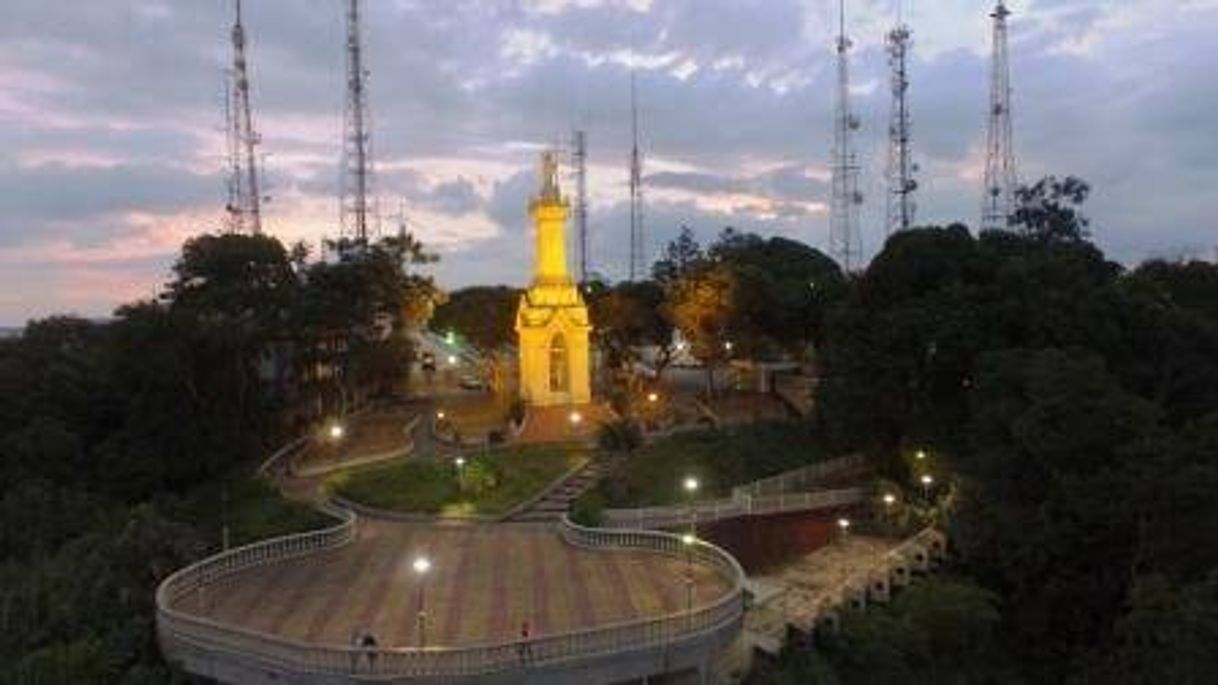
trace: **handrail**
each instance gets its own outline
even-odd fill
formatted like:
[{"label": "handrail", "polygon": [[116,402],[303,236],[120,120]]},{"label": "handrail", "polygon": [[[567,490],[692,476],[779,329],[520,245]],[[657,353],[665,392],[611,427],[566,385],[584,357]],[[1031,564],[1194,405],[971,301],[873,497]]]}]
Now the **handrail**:
[{"label": "handrail", "polygon": [[198,649],[298,672],[399,676],[449,677],[477,675],[520,668],[526,649],[528,666],[556,663],[716,636],[723,630],[737,630],[744,611],[744,573],[734,558],[720,548],[701,541],[688,549],[678,536],[658,532],[593,529],[579,526],[564,518],[558,533],[570,544],[592,548],[644,549],[665,554],[692,554],[691,559],[719,571],[732,585],[731,591],[709,604],[661,616],[625,621],[552,636],[457,647],[399,647],[370,649],[350,646],[308,643],[227,625],[174,609],[173,601],[243,568],[335,548],[354,540],[355,514],[342,511],[343,523],[324,530],[272,539],[210,557],[170,575],[157,590],[158,631],[163,649],[171,656],[176,649]]},{"label": "handrail", "polygon": [[798,488],[805,488],[827,478],[865,466],[867,461],[863,454],[853,454],[824,461],[813,463],[735,487],[732,491],[734,496],[749,495],[756,497],[794,491]]},{"label": "handrail", "polygon": [[706,522],[751,515],[763,515],[851,506],[867,499],[867,489],[860,487],[844,488],[754,496],[738,492],[734,497],[693,503],[692,505],[672,505],[626,509],[608,509],[604,511],[605,525],[615,528],[633,527],[642,528],[661,528],[684,524],[692,518],[698,521]]}]

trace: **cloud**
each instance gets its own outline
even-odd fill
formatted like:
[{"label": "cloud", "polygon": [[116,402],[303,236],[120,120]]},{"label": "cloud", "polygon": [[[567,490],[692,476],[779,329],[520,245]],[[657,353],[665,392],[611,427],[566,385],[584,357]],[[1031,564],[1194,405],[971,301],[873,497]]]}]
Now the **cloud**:
[{"label": "cloud", "polygon": [[[626,264],[626,161],[630,143],[629,74],[635,69],[644,159],[648,251],[653,254],[686,222],[709,238],[724,226],[788,235],[824,247],[833,88],[833,3],[816,0],[537,0],[516,3],[398,0],[366,3],[364,32],[379,203],[390,216],[401,206],[413,229],[443,252],[436,274],[450,286],[494,279],[523,283],[531,262],[527,209],[539,149],[566,145],[573,127],[587,131],[594,265],[614,277]],[[228,65],[229,3],[115,0],[81,3],[9,0],[0,32],[0,293],[0,325],[67,308],[95,315],[160,283],[182,236],[220,224],[223,202],[222,72]],[[1218,167],[1218,90],[1211,76],[1218,64],[1210,28],[1218,22],[1214,0],[1187,0],[1165,13],[1159,0],[1012,0],[1011,29],[1017,156],[1024,179],[1047,173],[1082,175],[1096,187],[1089,206],[1097,241],[1119,259],[1212,250]],[[344,74],[342,6],[329,0],[267,0],[245,4],[255,112],[267,182],[266,226],[285,240],[316,240],[337,224]],[[906,4],[914,36],[911,97],[915,158],[920,166],[919,221],[974,221],[978,209],[989,34],[988,17],[975,0]],[[855,108],[863,123],[859,136],[865,246],[872,251],[882,243],[888,92],[883,36],[893,20],[891,0],[860,0],[850,6]]]}]

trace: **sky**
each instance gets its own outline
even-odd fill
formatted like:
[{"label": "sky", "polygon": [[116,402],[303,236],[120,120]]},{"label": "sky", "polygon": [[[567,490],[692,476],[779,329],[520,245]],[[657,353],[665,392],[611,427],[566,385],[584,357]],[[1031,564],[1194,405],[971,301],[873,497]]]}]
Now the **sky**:
[{"label": "sky", "polygon": [[[527,282],[532,262],[527,207],[541,149],[568,146],[573,128],[587,130],[592,269],[614,280],[625,276],[628,239],[629,80],[637,73],[649,262],[684,224],[708,241],[725,226],[801,240],[827,251],[835,13],[833,0],[365,0],[365,60],[368,67],[376,189],[384,229],[395,230],[399,216],[442,260],[432,269],[441,286]],[[0,28],[0,326],[59,312],[104,317],[118,304],[155,295],[184,239],[222,228],[224,199],[224,71],[229,62],[230,0],[7,0]],[[1010,0],[1016,155],[1022,180],[1053,174],[1081,176],[1094,186],[1087,206],[1095,241],[1114,259],[1129,265],[1148,258],[1212,257],[1218,243],[1218,0]],[[287,242],[318,240],[337,231],[344,78],[344,3],[339,0],[245,0],[252,94],[269,203],[264,206],[265,230]],[[904,15],[914,34],[910,95],[915,160],[920,166],[917,223],[977,222],[980,206],[990,0],[905,0]],[[889,88],[883,38],[896,16],[896,0],[849,0],[847,30],[854,40],[852,93],[859,116],[864,251],[882,248]]]}]

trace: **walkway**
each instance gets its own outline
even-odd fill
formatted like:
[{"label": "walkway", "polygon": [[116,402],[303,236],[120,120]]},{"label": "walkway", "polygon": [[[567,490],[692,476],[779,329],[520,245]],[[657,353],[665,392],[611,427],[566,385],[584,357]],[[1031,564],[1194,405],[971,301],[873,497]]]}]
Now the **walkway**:
[{"label": "walkway", "polygon": [[580,470],[573,474],[534,504],[512,516],[507,520],[521,522],[534,522],[557,521],[569,510],[571,503],[593,487],[603,478],[614,470],[626,457],[618,453],[597,453]]},{"label": "walkway", "polygon": [[852,579],[874,567],[885,554],[900,544],[900,540],[852,535],[844,539],[837,540],[766,575],[753,575],[750,580],[756,596],[752,610],[746,615],[745,632],[753,642],[767,651],[776,652],[786,638],[789,624],[808,632],[825,608],[839,603],[843,586]]},{"label": "walkway", "polygon": [[[417,646],[418,577],[410,566],[417,555],[427,554],[433,565],[427,577],[424,598],[428,616],[426,638],[428,645],[465,645],[518,638],[522,621],[529,621],[532,635],[538,637],[685,610],[684,560],[650,552],[582,550],[565,543],[551,528],[523,525],[441,526],[362,520],[358,542],[313,558],[288,561],[242,571],[204,592],[187,594],[175,606],[229,624],[313,643],[349,645],[356,630],[371,630],[381,646]],[[725,579],[708,567],[694,564],[695,606],[713,602],[731,589]]]}]

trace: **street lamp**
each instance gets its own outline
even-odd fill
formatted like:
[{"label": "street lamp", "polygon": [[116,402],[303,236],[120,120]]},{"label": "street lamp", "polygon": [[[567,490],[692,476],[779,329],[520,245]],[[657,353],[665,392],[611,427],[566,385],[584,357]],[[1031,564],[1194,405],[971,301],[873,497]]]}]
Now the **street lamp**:
[{"label": "street lamp", "polygon": [[848,533],[851,523],[849,519],[843,517],[838,519],[837,524],[839,528],[841,536],[844,539]]},{"label": "street lamp", "polygon": [[894,505],[896,501],[896,496],[891,493],[884,494],[882,499],[884,504],[890,507]]},{"label": "street lamp", "polygon": [[725,351],[729,352],[729,353],[733,350],[733,345],[732,341],[725,341],[723,346],[724,346]]},{"label": "street lamp", "polygon": [[696,526],[694,500],[700,484],[697,478],[688,475],[683,482],[683,488],[687,495],[689,526],[689,535],[693,536],[696,535]]},{"label": "street lamp", "polygon": [[420,556],[415,559],[412,565],[413,569],[419,578],[418,607],[417,621],[418,623],[418,646],[421,648],[425,647],[426,642],[425,635],[426,621],[425,604],[425,587],[426,575],[431,567],[431,562],[426,556]]},{"label": "street lamp", "polygon": [[344,436],[345,430],[341,423],[335,422],[329,427],[328,433],[330,438],[335,441],[341,440]]},{"label": "street lamp", "polygon": [[658,401],[659,397],[656,392],[650,392],[647,396],[647,401],[650,403],[654,403]]},{"label": "street lamp", "polygon": [[464,457],[459,456],[455,458],[455,463],[457,474],[458,486],[459,492],[463,493],[464,489],[463,476],[463,468],[466,462]]},{"label": "street lamp", "polygon": [[927,455],[924,449],[918,449],[915,454],[916,459],[920,460],[924,460]]},{"label": "street lamp", "polygon": [[458,361],[456,355],[448,355],[447,361],[450,366],[456,366]]},{"label": "street lamp", "polygon": [[582,421],[582,415],[577,411],[571,411],[568,418],[570,423],[574,426],[580,424]]},{"label": "street lamp", "polygon": [[446,414],[444,410],[438,410],[436,413],[436,419],[441,421],[445,419],[446,418]]},{"label": "street lamp", "polygon": [[928,500],[930,496],[929,491],[934,482],[933,476],[926,474],[921,476],[920,481],[924,495]]}]

